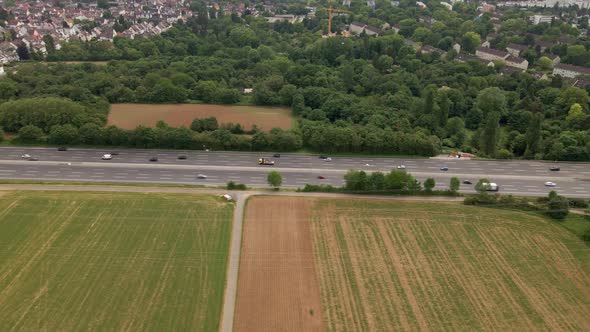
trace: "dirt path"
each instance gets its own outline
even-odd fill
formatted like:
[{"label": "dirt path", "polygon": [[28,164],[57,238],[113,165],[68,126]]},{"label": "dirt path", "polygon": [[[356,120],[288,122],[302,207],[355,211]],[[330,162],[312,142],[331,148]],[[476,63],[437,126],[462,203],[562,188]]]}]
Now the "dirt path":
[{"label": "dirt path", "polygon": [[229,332],[233,331],[233,326],[235,310],[237,290],[238,281],[239,263],[240,258],[244,210],[245,203],[249,195],[248,193],[241,193],[236,196],[236,206],[234,210],[234,214],[232,231],[230,252],[229,257],[225,291],[224,296],[224,302],[222,314],[220,332]]}]

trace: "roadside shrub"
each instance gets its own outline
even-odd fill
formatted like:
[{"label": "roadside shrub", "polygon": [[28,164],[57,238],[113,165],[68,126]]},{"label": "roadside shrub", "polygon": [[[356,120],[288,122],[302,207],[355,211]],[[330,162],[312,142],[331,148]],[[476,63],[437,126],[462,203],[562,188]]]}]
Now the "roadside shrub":
[{"label": "roadside shrub", "polygon": [[4,130],[3,132],[2,128],[0,128],[0,141],[1,143],[4,139]]},{"label": "roadside shrub", "polygon": [[431,193],[436,184],[435,180],[432,178],[427,178],[424,183],[423,185],[425,191]]},{"label": "roadside shrub", "polygon": [[568,199],[562,196],[557,195],[557,196],[550,198],[548,205],[548,209],[547,213],[551,218],[558,219],[564,219],[569,213],[569,203]]},{"label": "roadside shrub", "polygon": [[589,243],[590,243],[590,228],[587,228],[585,232],[583,233],[581,237],[582,239],[583,240]]},{"label": "roadside shrub", "polygon": [[42,129],[36,126],[32,125],[28,125],[19,129],[18,134],[18,138],[20,141],[30,143],[39,141],[43,135],[43,133]]},{"label": "roadside shrub", "polygon": [[77,128],[69,124],[64,125],[56,125],[51,128],[51,131],[48,137],[48,142],[55,144],[74,144],[78,143],[79,139],[79,133]]},{"label": "roadside shrub", "polygon": [[498,198],[498,203],[504,205],[515,205],[518,203],[516,199],[513,195],[509,194],[507,195],[500,195]]},{"label": "roadside shrub", "polygon": [[587,208],[589,207],[589,203],[588,200],[577,198],[570,198],[569,201],[569,207],[572,208],[578,208],[582,209]]},{"label": "roadside shrub", "polygon": [[500,149],[496,154],[495,158],[496,157],[498,159],[512,159],[513,156],[511,152],[506,149]]},{"label": "roadside shrub", "polygon": [[298,188],[297,191],[302,192],[338,192],[342,191],[340,188],[329,185],[319,185],[307,184],[302,188]]},{"label": "roadside shrub", "polygon": [[244,184],[240,183],[236,183],[233,181],[228,181],[226,185],[226,189],[229,190],[246,190],[247,188],[248,187]]},{"label": "roadside shrub", "polygon": [[486,192],[481,192],[480,194],[466,197],[464,200],[464,204],[467,205],[489,205],[496,204],[497,202],[497,196],[495,195],[491,195]]}]

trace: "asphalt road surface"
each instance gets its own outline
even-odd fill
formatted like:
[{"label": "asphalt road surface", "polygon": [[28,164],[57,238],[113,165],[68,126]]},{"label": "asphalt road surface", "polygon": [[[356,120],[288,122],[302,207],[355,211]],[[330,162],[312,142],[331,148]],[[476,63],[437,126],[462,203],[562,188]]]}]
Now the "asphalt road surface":
[{"label": "asphalt road surface", "polygon": [[[522,195],[541,196],[553,190],[570,197],[590,197],[590,163],[579,163],[559,162],[560,172],[548,171],[552,163],[533,161],[497,161],[418,159],[383,157],[331,157],[332,161],[324,161],[316,155],[292,154],[281,154],[281,158],[273,158],[271,153],[217,152],[194,151],[74,149],[59,151],[54,148],[11,148],[0,148],[0,179],[13,179],[142,183],[223,185],[232,180],[253,187],[267,187],[266,176],[270,170],[278,170],[283,176],[283,186],[291,188],[301,187],[306,184],[320,184],[343,185],[343,174],[350,169],[387,172],[401,164],[420,181],[432,176],[437,182],[436,189],[447,189],[450,177],[457,176],[462,180],[468,179],[475,183],[480,178],[485,177],[500,185],[500,192]],[[270,158],[276,162],[274,166],[260,166],[256,163],[259,157]],[[119,152],[109,161],[100,160],[104,153]],[[38,162],[23,160],[21,155],[25,153],[38,158]],[[474,192],[473,185],[461,185],[461,192]],[[557,186],[552,188],[543,185],[548,181],[556,182]],[[158,162],[148,161],[151,156],[158,156]],[[187,155],[187,160],[178,160],[178,155]],[[205,174],[207,179],[197,179],[198,174]],[[446,172],[439,169],[444,166],[450,168]],[[317,179],[321,175],[326,179]]]}]

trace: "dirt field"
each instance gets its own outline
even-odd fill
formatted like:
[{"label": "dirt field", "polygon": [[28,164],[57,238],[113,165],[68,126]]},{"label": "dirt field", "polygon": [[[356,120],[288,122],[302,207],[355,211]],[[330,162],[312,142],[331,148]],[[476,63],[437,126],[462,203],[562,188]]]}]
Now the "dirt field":
[{"label": "dirt field", "polygon": [[257,197],[249,200],[246,210],[240,266],[234,331],[323,331],[323,325],[318,285],[314,266],[309,214],[312,201],[299,198],[267,197]]},{"label": "dirt field", "polygon": [[2,331],[212,331],[218,330],[222,305],[233,207],[213,196],[201,195],[69,192],[23,192],[7,193],[0,197],[0,326]]},{"label": "dirt field", "polygon": [[411,330],[478,331],[532,331],[537,330],[590,331],[590,250],[575,235],[543,218],[524,213],[439,203],[385,202],[362,200],[317,200],[313,207],[312,228],[316,266],[320,285],[324,320],[327,331],[388,331]]},{"label": "dirt field", "polygon": [[189,127],[192,122],[195,118],[203,118],[215,116],[220,124],[232,122],[233,123],[239,123],[248,131],[254,124],[264,130],[269,130],[275,127],[284,129],[288,129],[292,127],[293,121],[290,110],[286,108],[273,107],[245,106],[212,105],[206,104],[168,104],[164,105],[144,104],[112,104],[108,120],[108,125],[115,125],[121,128],[128,129],[132,129],[139,125],[154,127],[158,120],[162,120],[173,126],[184,126]]}]

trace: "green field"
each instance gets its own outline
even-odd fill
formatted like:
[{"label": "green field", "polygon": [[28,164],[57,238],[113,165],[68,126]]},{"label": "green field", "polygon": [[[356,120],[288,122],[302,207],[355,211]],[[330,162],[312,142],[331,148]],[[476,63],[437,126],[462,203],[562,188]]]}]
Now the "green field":
[{"label": "green field", "polygon": [[90,330],[113,331],[217,331],[222,307],[233,205],[223,202],[214,196],[194,195],[112,193],[21,192],[0,193],[0,325],[4,331],[18,330],[31,331],[79,331]]},{"label": "green field", "polygon": [[387,331],[410,330],[470,331],[547,330],[590,331],[590,248],[568,229],[590,228],[590,222],[574,215],[563,225],[536,214],[498,209],[484,208],[447,203],[391,202],[368,200],[329,199],[317,201],[313,208],[312,227],[315,256],[325,325],[328,331]]}]

